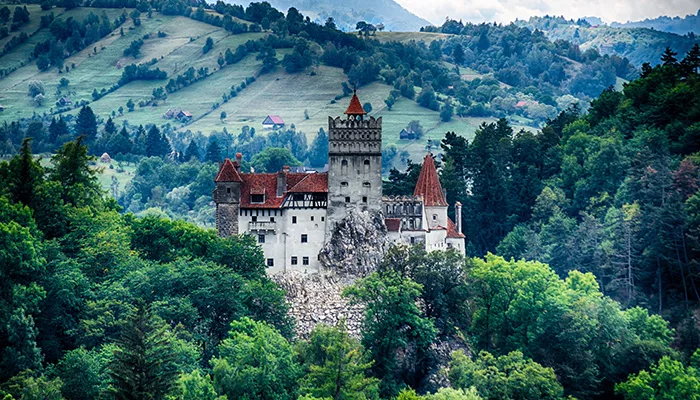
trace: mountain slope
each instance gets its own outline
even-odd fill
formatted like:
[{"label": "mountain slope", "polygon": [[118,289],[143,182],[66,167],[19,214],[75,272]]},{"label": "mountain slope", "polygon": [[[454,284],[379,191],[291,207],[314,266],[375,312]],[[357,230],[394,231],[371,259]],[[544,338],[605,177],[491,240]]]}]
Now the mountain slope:
[{"label": "mountain slope", "polygon": [[364,21],[374,24],[383,23],[386,30],[399,31],[417,31],[423,26],[430,25],[430,23],[410,12],[393,0],[271,0],[270,3],[276,8],[285,12],[291,7],[297,8],[302,14],[307,15],[313,20],[324,21],[329,17],[333,17],[338,27],[344,31],[353,30],[357,21]]},{"label": "mountain slope", "polygon": [[696,15],[689,14],[682,18],[680,17],[673,17],[663,16],[652,19],[645,19],[641,21],[635,21],[623,23],[615,22],[609,24],[613,27],[628,28],[648,28],[660,31],[683,35],[692,32],[696,34],[700,34],[700,9]]},{"label": "mountain slope", "polygon": [[533,17],[526,21],[516,21],[518,25],[542,31],[551,41],[564,40],[580,45],[581,50],[595,49],[602,54],[614,54],[626,58],[638,68],[644,63],[658,64],[661,55],[666,47],[670,47],[679,54],[685,54],[696,43],[700,41],[697,37],[691,37],[645,28],[624,28],[601,25],[593,27],[584,21],[577,22],[559,17]]}]

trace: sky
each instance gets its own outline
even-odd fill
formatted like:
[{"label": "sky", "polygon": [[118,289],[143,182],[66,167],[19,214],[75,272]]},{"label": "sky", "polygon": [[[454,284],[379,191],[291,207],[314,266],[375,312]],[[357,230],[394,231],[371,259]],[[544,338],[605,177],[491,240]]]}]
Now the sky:
[{"label": "sky", "polygon": [[447,16],[453,19],[474,22],[498,22],[505,23],[520,19],[526,19],[532,16],[553,15],[574,19],[586,16],[596,16],[601,18],[606,22],[623,22],[641,20],[647,18],[655,18],[662,15],[675,16],[684,16],[688,14],[696,14],[700,8],[700,0],[395,0],[402,6],[417,15],[437,25],[442,24]]}]

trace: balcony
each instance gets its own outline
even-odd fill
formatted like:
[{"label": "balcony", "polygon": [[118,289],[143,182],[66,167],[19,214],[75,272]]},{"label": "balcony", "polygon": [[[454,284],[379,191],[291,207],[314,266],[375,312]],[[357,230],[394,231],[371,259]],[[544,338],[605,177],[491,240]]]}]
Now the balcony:
[{"label": "balcony", "polygon": [[276,231],[276,222],[266,221],[250,221],[248,225],[248,230],[249,232],[258,231]]}]

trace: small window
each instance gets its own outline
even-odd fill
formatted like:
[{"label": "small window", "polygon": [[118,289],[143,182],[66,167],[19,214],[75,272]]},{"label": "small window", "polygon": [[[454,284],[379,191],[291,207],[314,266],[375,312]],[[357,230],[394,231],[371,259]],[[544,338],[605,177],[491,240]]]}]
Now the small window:
[{"label": "small window", "polygon": [[367,203],[368,200],[367,196],[363,196],[363,203]]},{"label": "small window", "polygon": [[325,218],[323,215],[321,218],[322,223],[324,220],[325,222]]},{"label": "small window", "polygon": [[415,237],[410,237],[410,242],[411,244],[415,244]]},{"label": "small window", "polygon": [[251,196],[251,202],[254,203],[264,203],[264,195],[262,194],[254,194],[252,195]]},{"label": "small window", "polygon": [[308,238],[307,234],[302,234],[301,237],[301,243],[306,243],[308,242]]},{"label": "small window", "polygon": [[314,216],[311,216],[310,219],[312,221],[314,221]]},{"label": "small window", "polygon": [[296,256],[292,256],[291,259],[291,264],[293,265],[297,265],[298,261],[298,258]]},{"label": "small window", "polygon": [[227,188],[227,193],[231,193],[231,188]]},{"label": "small window", "polygon": [[341,182],[341,187],[348,187],[349,185],[349,183],[347,182]]},{"label": "small window", "polygon": [[272,258],[268,258],[267,261],[267,266],[269,267],[273,267],[274,265],[274,259]]},{"label": "small window", "polygon": [[265,234],[258,234],[258,242],[261,243],[265,243]]},{"label": "small window", "polygon": [[345,201],[346,203],[350,203],[350,197],[346,196],[345,199]]},{"label": "small window", "polygon": [[371,188],[371,186],[370,182],[363,182],[363,187],[367,188]]},{"label": "small window", "polygon": [[302,264],[305,265],[309,265],[309,258],[308,256],[304,256],[302,260]]},{"label": "small window", "polygon": [[270,217],[270,222],[275,222],[275,218],[274,217]]},{"label": "small window", "polygon": [[297,218],[296,216],[292,216],[292,223],[295,224],[297,223]]},{"label": "small window", "polygon": [[252,216],[252,222],[256,222],[257,220],[257,216]]},{"label": "small window", "polygon": [[369,159],[365,159],[364,162],[364,172],[367,173],[370,171],[370,161]]},{"label": "small window", "polygon": [[435,221],[437,220],[437,214],[433,214],[432,218],[434,222]]}]

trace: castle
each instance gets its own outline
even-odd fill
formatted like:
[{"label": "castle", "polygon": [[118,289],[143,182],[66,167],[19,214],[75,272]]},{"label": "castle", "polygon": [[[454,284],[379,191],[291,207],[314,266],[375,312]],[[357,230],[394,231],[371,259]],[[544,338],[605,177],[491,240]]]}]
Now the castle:
[{"label": "castle", "polygon": [[255,237],[262,248],[269,272],[293,271],[320,272],[319,253],[332,236],[335,227],[352,209],[376,211],[384,214],[388,240],[396,243],[421,244],[429,251],[453,248],[464,254],[465,242],[461,227],[461,203],[455,203],[456,225],[447,215],[448,207],[432,155],[426,154],[413,196],[382,197],[382,151],[382,118],[367,117],[355,92],[343,118],[329,118],[329,157],[328,172],[306,173],[291,172],[287,166],[277,173],[244,173],[240,171],[241,155],[237,153],[235,161],[225,160],[216,176],[213,197],[216,207],[216,225],[219,236],[224,237],[245,232]]}]

